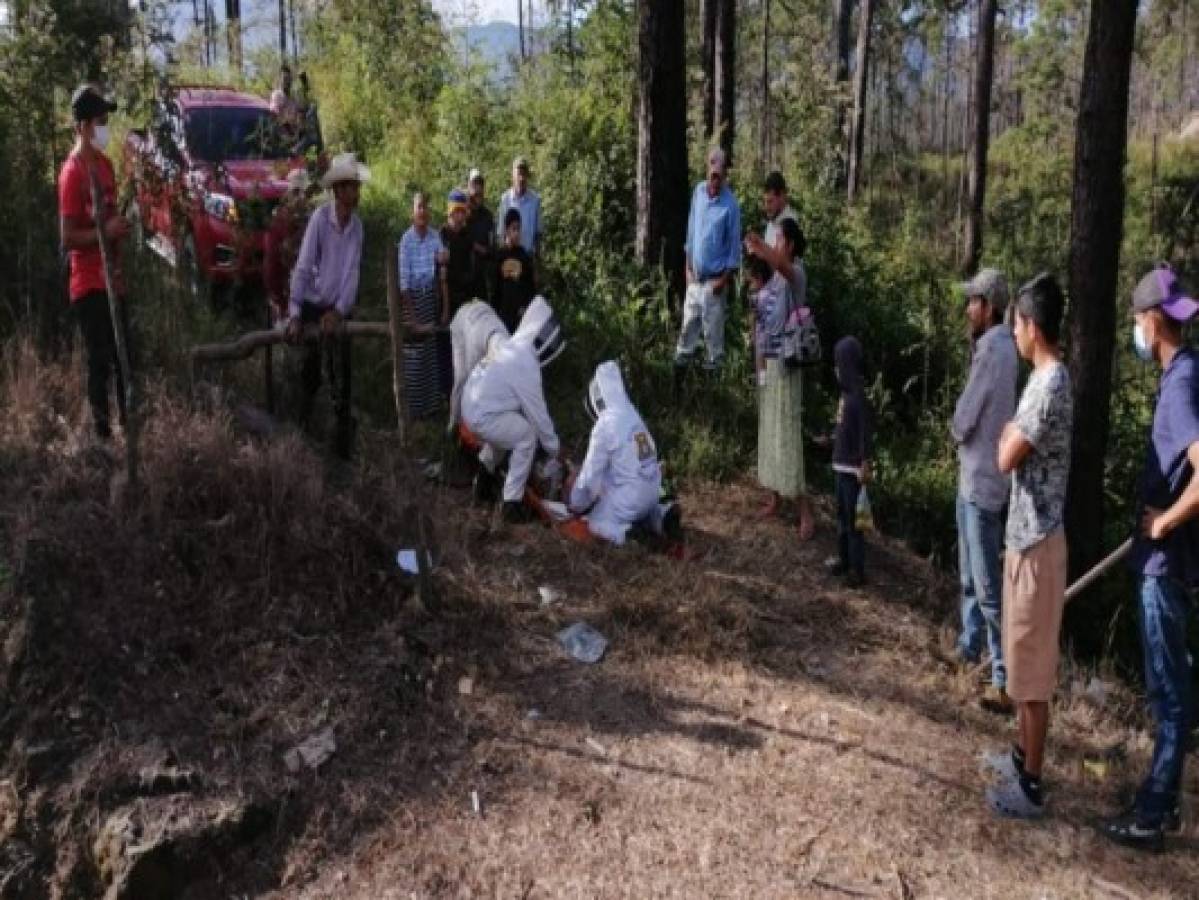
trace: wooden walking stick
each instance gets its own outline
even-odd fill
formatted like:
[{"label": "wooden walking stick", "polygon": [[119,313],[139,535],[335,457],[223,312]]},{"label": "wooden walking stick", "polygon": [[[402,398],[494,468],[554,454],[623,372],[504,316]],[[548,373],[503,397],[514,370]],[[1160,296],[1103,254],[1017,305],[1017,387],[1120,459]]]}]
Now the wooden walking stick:
[{"label": "wooden walking stick", "polygon": [[138,434],[136,408],[136,396],[122,312],[123,300],[118,297],[114,282],[112,252],[106,238],[103,198],[100,182],[93,165],[87,167],[90,182],[92,201],[92,210],[101,257],[110,314],[124,392],[126,456],[128,487],[132,490],[138,486]]},{"label": "wooden walking stick", "polygon": [[1130,536],[1116,549],[1090,570],[1069,586],[1065,593],[1065,601],[1069,602],[1108,572],[1129,553],[1135,539]]}]

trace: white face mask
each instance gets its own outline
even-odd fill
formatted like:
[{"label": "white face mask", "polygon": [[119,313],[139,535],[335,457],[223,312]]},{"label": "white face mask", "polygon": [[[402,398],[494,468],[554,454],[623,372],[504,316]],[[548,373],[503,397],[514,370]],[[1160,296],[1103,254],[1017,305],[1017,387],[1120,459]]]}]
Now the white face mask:
[{"label": "white face mask", "polygon": [[1152,348],[1149,345],[1140,322],[1134,322],[1133,335],[1133,340],[1134,350],[1136,354],[1142,361],[1149,362],[1153,360]]},{"label": "white face mask", "polygon": [[109,142],[109,130],[107,125],[95,125],[91,140],[91,144],[96,151],[103,152],[106,150]]}]

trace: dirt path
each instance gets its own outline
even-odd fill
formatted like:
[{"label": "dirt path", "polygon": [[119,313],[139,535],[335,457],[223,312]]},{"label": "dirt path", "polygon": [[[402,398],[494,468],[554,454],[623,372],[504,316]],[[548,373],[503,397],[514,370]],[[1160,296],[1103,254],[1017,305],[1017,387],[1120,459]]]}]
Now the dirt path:
[{"label": "dirt path", "polygon": [[[383,825],[357,834],[341,856],[328,859],[301,892],[304,897],[1033,897],[1199,897],[1199,857],[1194,814],[1170,855],[1152,859],[1108,845],[1090,826],[1142,772],[1147,748],[1143,735],[1120,725],[1138,699],[1117,690],[1099,710],[1066,687],[1054,721],[1049,773],[1052,815],[1039,825],[998,822],[983,807],[976,755],[1009,739],[1007,724],[971,706],[970,679],[936,660],[953,588],[903,551],[873,541],[868,588],[850,593],[822,574],[819,562],[832,548],[827,521],[819,542],[801,549],[781,523],[752,523],[753,494],[735,487],[688,496],[689,523],[703,558],[684,565],[627,551],[570,549],[541,530],[521,534],[520,542],[477,540],[447,560],[448,577],[458,588],[513,611],[509,634],[477,636],[475,649],[440,661],[446,683],[460,687],[427,736],[443,755],[399,778],[411,789],[360,799]],[[613,639],[609,655],[594,668],[567,661],[549,639],[557,627],[582,617]],[[566,599],[546,610],[538,606],[535,589],[543,583],[565,590]],[[1087,770],[1082,762],[1122,743],[1129,757]],[[1197,783],[1193,764],[1186,783],[1193,810]],[[294,897],[298,884],[276,894]]]}]

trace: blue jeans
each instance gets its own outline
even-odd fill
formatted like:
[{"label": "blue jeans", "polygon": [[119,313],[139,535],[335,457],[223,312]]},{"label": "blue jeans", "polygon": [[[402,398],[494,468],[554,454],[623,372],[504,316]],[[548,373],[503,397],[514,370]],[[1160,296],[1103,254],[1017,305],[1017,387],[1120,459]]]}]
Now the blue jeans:
[{"label": "blue jeans", "polygon": [[1136,803],[1138,817],[1144,825],[1157,826],[1178,801],[1191,719],[1191,662],[1187,651],[1186,636],[1190,602],[1186,589],[1177,581],[1163,577],[1143,576],[1140,583],[1140,626],[1144,659],[1147,696],[1156,726],[1156,738],[1150,771],[1138,792]]},{"label": "blue jeans", "polygon": [[992,682],[995,687],[1006,687],[1006,670],[1003,658],[1001,628],[1002,568],[1002,542],[1003,512],[990,512],[968,501],[960,493],[955,501],[958,533],[962,631],[958,641],[958,652],[966,659],[977,660],[981,654],[984,635],[992,658]]},{"label": "blue jeans", "polygon": [[835,491],[837,515],[839,561],[846,571],[860,576],[864,575],[865,542],[863,534],[858,528],[856,522],[857,505],[861,487],[858,476],[842,472],[835,472]]}]

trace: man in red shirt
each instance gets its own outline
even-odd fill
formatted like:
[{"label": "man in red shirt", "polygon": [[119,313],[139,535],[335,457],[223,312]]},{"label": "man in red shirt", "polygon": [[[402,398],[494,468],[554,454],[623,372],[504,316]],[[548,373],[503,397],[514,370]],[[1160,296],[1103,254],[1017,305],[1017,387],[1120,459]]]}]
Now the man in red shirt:
[{"label": "man in red shirt", "polygon": [[[105,440],[111,437],[108,392],[110,376],[116,374],[119,420],[125,422],[124,386],[119,369],[96,221],[101,221],[109,248],[114,290],[124,295],[124,284],[119,262],[119,247],[129,231],[129,222],[117,212],[114,170],[104,151],[108,143],[107,117],[117,106],[103,97],[96,86],[85,83],[74,92],[71,103],[77,141],[59,173],[58,185],[61,243],[69,255],[69,291],[71,307],[77,317],[86,349],[88,373],[88,397],[96,435]],[[99,180],[101,200],[99,211],[93,208],[92,174]],[[125,317],[123,302],[120,313]]]}]

